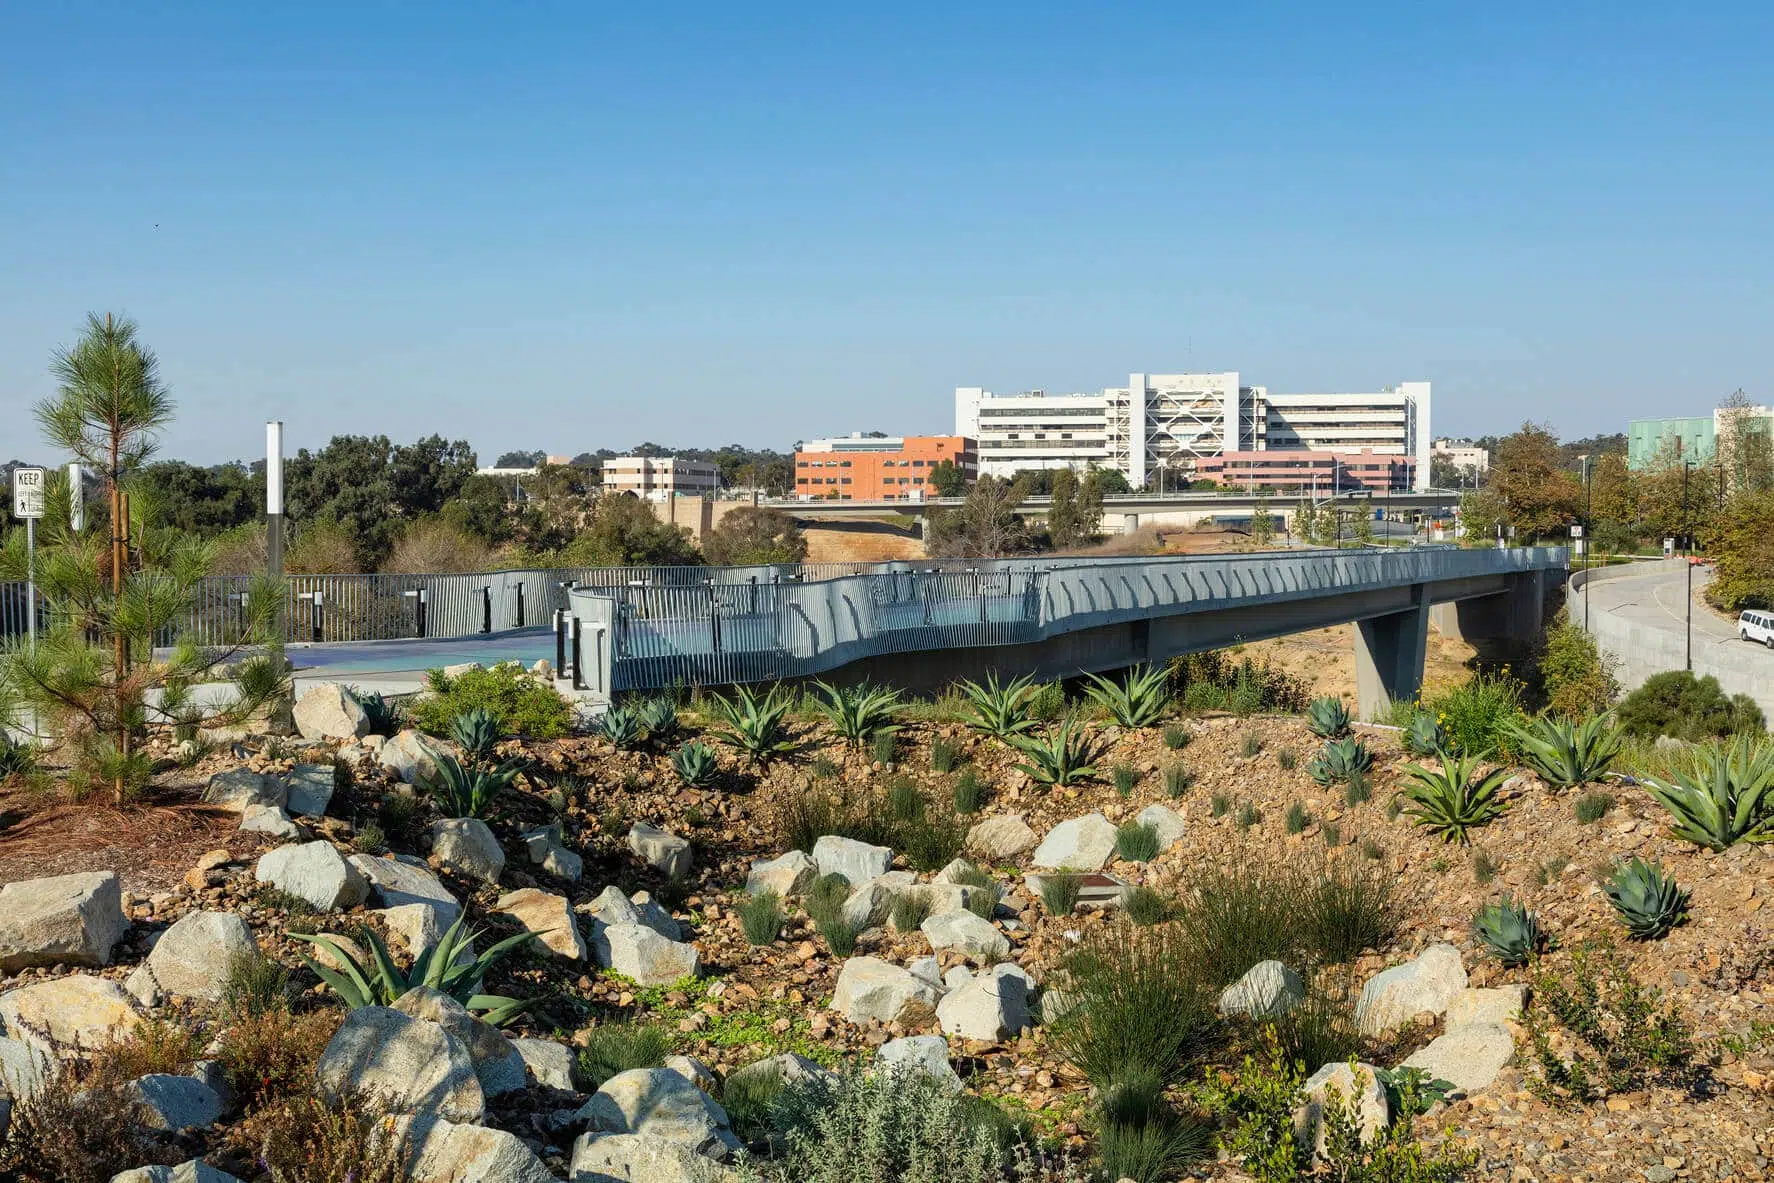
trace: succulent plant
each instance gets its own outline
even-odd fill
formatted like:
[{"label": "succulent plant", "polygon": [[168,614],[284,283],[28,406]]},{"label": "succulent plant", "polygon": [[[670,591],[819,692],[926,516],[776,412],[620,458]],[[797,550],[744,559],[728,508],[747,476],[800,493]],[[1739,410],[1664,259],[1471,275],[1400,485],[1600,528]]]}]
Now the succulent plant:
[{"label": "succulent plant", "polygon": [[712,782],[718,770],[717,756],[713,748],[697,741],[689,741],[672,752],[671,761],[674,771],[686,786],[700,787]]},{"label": "succulent plant", "polygon": [[1424,711],[1420,711],[1413,716],[1409,725],[1404,731],[1403,742],[1408,751],[1419,757],[1429,757],[1444,751],[1448,745],[1448,738],[1444,728],[1434,716]]},{"label": "succulent plant", "polygon": [[788,754],[797,746],[785,723],[792,701],[791,696],[777,683],[761,694],[744,685],[735,686],[732,698],[715,694],[712,704],[713,711],[726,726],[710,731],[715,738],[741,751],[755,764],[761,764],[775,756]]},{"label": "succulent plant", "polygon": [[674,736],[680,728],[676,701],[669,695],[661,694],[643,700],[635,709],[636,721],[652,743],[663,744]]},{"label": "succulent plant", "polygon": [[1536,916],[1527,908],[1505,894],[1500,903],[1487,905],[1478,912],[1472,923],[1472,930],[1476,939],[1505,966],[1520,966],[1531,960],[1541,945],[1542,937]]},{"label": "succulent plant", "polygon": [[1774,842],[1774,744],[1745,736],[1729,743],[1715,742],[1696,749],[1687,767],[1668,777],[1640,776],[1640,784],[1673,815],[1672,831],[1677,837],[1722,852],[1738,841]]},{"label": "succulent plant", "polygon": [[1094,673],[1085,675],[1090,683],[1085,689],[1085,695],[1104,710],[1118,726],[1131,730],[1153,726],[1161,720],[1171,701],[1168,670],[1162,666],[1152,667],[1136,667],[1129,672],[1124,686]]},{"label": "succulent plant", "polygon": [[1444,755],[1438,769],[1415,765],[1406,771],[1412,782],[1401,794],[1410,804],[1406,808],[1417,823],[1448,842],[1468,842],[1467,831],[1496,819],[1507,809],[1507,802],[1498,797],[1508,777],[1507,768],[1497,768],[1481,776],[1475,775],[1479,762],[1476,757]]},{"label": "succulent plant", "polygon": [[1348,734],[1351,727],[1351,716],[1347,707],[1339,697],[1327,695],[1314,700],[1307,709],[1306,720],[1308,728],[1314,735],[1327,740],[1339,739]]},{"label": "succulent plant", "polygon": [[1317,757],[1308,763],[1306,770],[1315,782],[1326,786],[1346,782],[1371,770],[1373,762],[1371,751],[1360,741],[1349,736],[1342,739],[1326,741]]},{"label": "succulent plant", "polygon": [[1524,762],[1549,785],[1565,788],[1587,784],[1604,776],[1624,744],[1623,734],[1608,715],[1595,715],[1577,724],[1564,719],[1545,717],[1536,719],[1528,726],[1510,725],[1508,733]]},{"label": "succulent plant", "polygon": [[1659,939],[1686,918],[1689,896],[1660,866],[1635,857],[1618,864],[1611,878],[1603,886],[1604,892],[1632,938],[1640,940]]},{"label": "succulent plant", "polygon": [[619,750],[632,749],[641,739],[641,725],[634,712],[626,707],[612,706],[602,715],[598,723],[599,734]]},{"label": "succulent plant", "polygon": [[479,707],[456,714],[450,724],[451,737],[471,762],[480,763],[489,760],[500,737],[500,722],[498,717],[484,707]]}]

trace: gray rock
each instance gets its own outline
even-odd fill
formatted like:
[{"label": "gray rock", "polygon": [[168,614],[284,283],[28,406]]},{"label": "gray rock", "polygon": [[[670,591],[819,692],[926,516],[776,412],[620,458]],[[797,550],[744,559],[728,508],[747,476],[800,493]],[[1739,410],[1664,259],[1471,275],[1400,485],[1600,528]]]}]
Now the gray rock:
[{"label": "gray rock", "polygon": [[902,893],[919,890],[915,875],[909,872],[886,872],[858,886],[850,893],[842,907],[843,918],[856,929],[862,930],[885,923],[891,912],[896,898]]},{"label": "gray rock", "polygon": [[461,904],[425,862],[409,856],[377,856],[359,853],[351,855],[347,861],[362,874],[369,886],[370,900],[387,910],[417,904],[433,909],[441,932],[461,914]]},{"label": "gray rock", "polygon": [[334,792],[336,783],[334,769],[329,765],[301,764],[293,767],[288,776],[287,811],[293,815],[318,817],[324,815]]},{"label": "gray rock", "polygon": [[730,1130],[727,1114],[709,1095],[674,1071],[662,1068],[628,1070],[610,1078],[579,1111],[592,1131],[659,1138],[693,1152],[723,1160],[740,1145]]},{"label": "gray rock", "polygon": [[205,1083],[189,1076],[164,1074],[151,1074],[132,1081],[128,1087],[129,1096],[139,1107],[140,1119],[148,1129],[175,1132],[185,1129],[207,1129],[220,1119],[223,1109],[221,1098]]},{"label": "gray rock", "polygon": [[717,1081],[711,1069],[699,1059],[685,1055],[666,1056],[662,1063],[663,1067],[678,1073],[704,1091],[712,1094],[717,1089]]},{"label": "gray rock", "polygon": [[969,1039],[994,1042],[1011,1038],[1029,1025],[1026,988],[1019,979],[991,974],[980,974],[964,985],[948,993],[937,1005],[937,1016],[943,1031],[947,1034]]},{"label": "gray rock", "polygon": [[1450,1031],[1461,1026],[1474,1023],[1500,1024],[1519,1020],[1525,1004],[1526,989],[1524,985],[1517,984],[1490,988],[1468,988],[1463,990],[1450,1001],[1445,1016],[1445,1028]]},{"label": "gray rock", "polygon": [[1363,1143],[1372,1139],[1390,1123],[1390,1110],[1385,1091],[1372,1064],[1357,1063],[1353,1073],[1347,1063],[1338,1062],[1324,1065],[1305,1081],[1303,1088],[1306,1100],[1293,1114],[1296,1145],[1310,1140],[1321,1158],[1325,1149],[1324,1108],[1333,1088],[1345,1105],[1354,1100]]},{"label": "gray rock", "polygon": [[1028,970],[1012,962],[1005,961],[992,966],[989,972],[995,976],[1015,978],[1021,985],[1029,1005],[1033,1007],[1040,990],[1040,985]]},{"label": "gray rock", "polygon": [[931,916],[922,921],[921,930],[935,951],[958,950],[977,963],[990,964],[1007,957],[1010,952],[1010,942],[992,923],[967,910],[954,910]]},{"label": "gray rock", "polygon": [[1013,859],[1037,846],[1038,837],[1021,816],[1012,814],[987,818],[973,825],[966,836],[965,843],[968,849],[990,860],[1002,861]]},{"label": "gray rock", "polygon": [[345,687],[335,683],[322,683],[308,687],[296,701],[293,710],[293,722],[299,734],[306,739],[341,739],[354,740],[368,734],[371,725],[367,713]]},{"label": "gray rock", "polygon": [[1469,1022],[1447,1031],[1405,1059],[1402,1066],[1420,1068],[1430,1076],[1451,1082],[1461,1092],[1469,1094],[1489,1087],[1514,1054],[1514,1040],[1509,1030],[1498,1022]]},{"label": "gray rock", "polygon": [[581,878],[583,871],[583,859],[576,853],[569,850],[561,843],[560,826],[556,823],[526,831],[521,835],[533,864],[541,867],[545,872],[575,883]]},{"label": "gray rock", "polygon": [[286,841],[298,841],[305,837],[303,829],[290,818],[283,808],[273,805],[254,804],[246,807],[242,812],[239,828],[242,832],[261,833]]},{"label": "gray rock", "polygon": [[937,1005],[939,991],[928,982],[906,970],[876,957],[851,957],[841,967],[830,1008],[856,1024],[869,1022],[914,1024],[926,1020]]},{"label": "gray rock", "polygon": [[892,1040],[881,1046],[876,1061],[885,1068],[900,1071],[916,1072],[931,1076],[953,1092],[962,1091],[963,1083],[951,1065],[947,1040],[937,1035],[915,1035]]},{"label": "gray rock", "polygon": [[317,1065],[317,1086],[324,1095],[380,1094],[392,1111],[441,1116],[451,1121],[478,1122],[484,1113],[484,1094],[467,1047],[435,1022],[414,1018],[391,1008],[372,1006],[351,1011],[322,1054]]},{"label": "gray rock", "polygon": [[1116,827],[1099,812],[1067,820],[1056,825],[1047,835],[1031,857],[1032,865],[1042,868],[1087,871],[1100,870],[1115,852]]},{"label": "gray rock", "polygon": [[280,777],[255,772],[245,768],[233,768],[214,774],[207,784],[202,799],[206,803],[241,812],[253,805],[267,805],[282,808],[287,801],[287,786]]},{"label": "gray rock", "polygon": [[681,927],[665,908],[655,901],[649,892],[643,890],[635,893],[631,898],[631,902],[639,918],[638,923],[650,928],[671,940],[680,940],[682,936]]},{"label": "gray rock", "polygon": [[802,894],[812,883],[819,873],[817,865],[809,855],[799,850],[793,850],[776,858],[755,863],[748,874],[745,889],[748,893],[756,894],[766,890],[773,891],[783,899]]},{"label": "gray rock", "polygon": [[677,1143],[655,1136],[620,1134],[584,1134],[575,1141],[571,1162],[570,1183],[728,1183],[740,1177],[735,1173]]},{"label": "gray rock", "polygon": [[438,908],[430,904],[413,903],[375,910],[373,914],[381,918],[391,934],[410,956],[415,956],[437,943],[448,924],[440,921]]},{"label": "gray rock", "polygon": [[257,945],[247,924],[236,914],[219,911],[189,912],[159,936],[142,968],[159,992],[213,1002],[221,998],[234,958],[257,953]]},{"label": "gray rock", "polygon": [[0,994],[0,1030],[30,1051],[55,1058],[69,1048],[95,1049],[125,1036],[142,1021],[129,995],[116,982],[90,975],[77,974],[35,982]]},{"label": "gray rock", "polygon": [[939,959],[933,956],[916,958],[907,964],[908,972],[930,984],[940,992],[946,991]]},{"label": "gray rock", "polygon": [[369,887],[361,873],[347,861],[329,841],[317,841],[275,848],[261,856],[255,867],[255,879],[304,900],[317,910],[330,911],[352,907],[367,899]]},{"label": "gray rock", "polygon": [[1456,996],[1467,987],[1467,977],[1458,949],[1446,943],[1431,946],[1411,962],[1382,971],[1366,983],[1357,1003],[1356,1018],[1359,1028],[1366,1034],[1380,1034],[1407,1024],[1419,1013],[1443,1014]]},{"label": "gray rock", "polygon": [[577,925],[569,902],[565,897],[551,894],[535,888],[525,888],[502,895],[497,901],[494,912],[515,920],[520,926],[536,935],[539,942],[558,956],[575,961],[587,959],[588,949]]},{"label": "gray rock", "polygon": [[972,981],[975,973],[965,965],[953,965],[942,976],[942,988],[944,992],[959,989]]},{"label": "gray rock", "polygon": [[605,927],[594,939],[593,950],[599,964],[631,979],[643,986],[668,985],[682,978],[696,975],[699,965],[699,954],[693,945],[670,940],[652,929],[640,924],[619,924]]},{"label": "gray rock", "polygon": [[489,827],[478,818],[453,818],[432,823],[431,831],[433,856],[441,865],[457,874],[494,884],[498,883],[505,861],[504,852]]},{"label": "gray rock", "polygon": [[1144,808],[1136,816],[1136,822],[1153,827],[1158,835],[1162,850],[1168,849],[1182,839],[1185,831],[1184,821],[1181,815],[1169,807],[1155,803]]},{"label": "gray rock", "polygon": [[1236,982],[1221,993],[1218,1004],[1220,1014],[1227,1016],[1242,1015],[1258,1017],[1275,1017],[1289,1013],[1305,998],[1305,986],[1299,975],[1277,960],[1266,960],[1255,965]]},{"label": "gray rock", "polygon": [[555,1041],[537,1038],[519,1038],[509,1041],[539,1086],[564,1091],[573,1091],[572,1071],[574,1060],[573,1050]]},{"label": "gray rock", "polygon": [[420,785],[437,778],[439,753],[415,730],[405,729],[385,742],[376,753],[378,762],[399,780],[408,784]]},{"label": "gray rock", "polygon": [[627,838],[629,849],[651,867],[670,878],[679,878],[688,874],[692,865],[691,845],[688,840],[643,822],[637,822],[632,826]]},{"label": "gray rock", "polygon": [[185,1074],[201,1082],[213,1091],[220,1100],[223,1116],[227,1117],[237,1112],[234,1093],[227,1080],[227,1069],[221,1061],[212,1059],[197,1060]]},{"label": "gray rock", "polygon": [[210,1166],[196,1158],[175,1166],[156,1165],[138,1168],[122,1172],[113,1176],[109,1183],[243,1183],[235,1176]]},{"label": "gray rock", "polygon": [[842,874],[851,885],[860,885],[887,873],[891,866],[893,852],[888,848],[834,835],[826,835],[817,839],[812,856],[820,874]]},{"label": "gray rock", "polygon": [[810,1059],[795,1053],[784,1053],[752,1062],[734,1070],[727,1075],[727,1084],[730,1088],[734,1081],[759,1081],[774,1080],[785,1085],[816,1081],[830,1081],[835,1079],[834,1074]]},{"label": "gray rock", "polygon": [[478,1076],[489,1065],[497,1065],[509,1057],[512,1050],[506,1037],[494,1027],[473,1015],[464,1005],[451,996],[431,987],[417,986],[400,996],[391,1008],[412,1018],[434,1023],[465,1046]]},{"label": "gray rock", "polygon": [[28,967],[57,965],[100,966],[109,964],[114,946],[130,926],[121,907],[120,882],[112,871],[82,873],[12,882],[0,887],[0,976]]},{"label": "gray rock", "polygon": [[555,1177],[519,1137],[508,1132],[476,1124],[456,1122],[430,1115],[396,1118],[394,1133],[406,1139],[414,1160],[410,1176],[412,1183],[556,1183]]},{"label": "gray rock", "polygon": [[33,1099],[48,1082],[58,1074],[60,1066],[54,1054],[35,1044],[29,1044],[19,1039],[0,1036],[0,1098],[11,1098],[23,1101]]},{"label": "gray rock", "polygon": [[606,888],[587,904],[580,905],[580,910],[588,914],[594,921],[594,934],[599,925],[607,927],[624,924],[642,924],[641,913],[626,895],[617,887],[613,885]]}]

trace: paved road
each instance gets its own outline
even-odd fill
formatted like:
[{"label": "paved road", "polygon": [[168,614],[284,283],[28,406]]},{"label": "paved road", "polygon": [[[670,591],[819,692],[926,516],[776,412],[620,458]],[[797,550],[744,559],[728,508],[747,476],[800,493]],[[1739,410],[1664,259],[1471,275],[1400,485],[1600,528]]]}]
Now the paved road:
[{"label": "paved road", "polygon": [[[1640,577],[1595,580],[1589,589],[1592,610],[1598,618],[1604,613],[1623,617],[1640,625],[1681,636],[1686,626],[1684,607],[1686,572],[1678,568]],[[1695,600],[1692,613],[1693,645],[1697,654],[1704,646],[1726,645],[1754,649],[1741,641],[1734,624],[1721,618],[1701,600],[1701,593],[1711,574],[1703,568],[1693,570],[1693,589]],[[1769,653],[1769,660],[1774,663],[1774,653]]]}]

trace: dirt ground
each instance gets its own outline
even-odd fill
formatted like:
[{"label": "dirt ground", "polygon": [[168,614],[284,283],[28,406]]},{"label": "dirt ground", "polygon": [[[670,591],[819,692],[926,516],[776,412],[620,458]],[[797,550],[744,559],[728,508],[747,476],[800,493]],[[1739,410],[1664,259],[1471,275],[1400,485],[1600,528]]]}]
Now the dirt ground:
[{"label": "dirt ground", "polygon": [[846,520],[842,521],[802,521],[803,532],[808,544],[808,562],[864,562],[914,559],[924,557],[923,542],[896,525],[886,522]]},{"label": "dirt ground", "polygon": [[[1315,695],[1336,694],[1352,700],[1356,693],[1354,665],[1353,634],[1354,624],[1336,626],[1244,646],[1240,652],[1252,654],[1259,662],[1266,659],[1278,668],[1304,680]],[[1431,628],[1426,651],[1424,689],[1430,691],[1460,683],[1470,676],[1468,664],[1477,652],[1467,643],[1446,638]]]}]

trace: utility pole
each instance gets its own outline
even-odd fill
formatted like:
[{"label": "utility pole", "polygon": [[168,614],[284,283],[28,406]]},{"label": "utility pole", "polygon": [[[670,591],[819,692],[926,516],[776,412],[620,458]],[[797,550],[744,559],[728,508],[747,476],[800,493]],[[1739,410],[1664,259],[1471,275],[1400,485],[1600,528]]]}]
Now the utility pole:
[{"label": "utility pole", "polygon": [[1586,574],[1584,589],[1584,628],[1593,633],[1590,616],[1589,585],[1593,578],[1591,571],[1592,563],[1590,558],[1594,544],[1593,529],[1591,514],[1591,491],[1590,456],[1586,454],[1581,457],[1585,495],[1584,526],[1584,570]]},{"label": "utility pole", "polygon": [[1692,557],[1691,520],[1689,516],[1689,479],[1694,461],[1684,461],[1683,498],[1682,502],[1683,518],[1683,553],[1686,567],[1685,628],[1685,669],[1692,673]]}]

